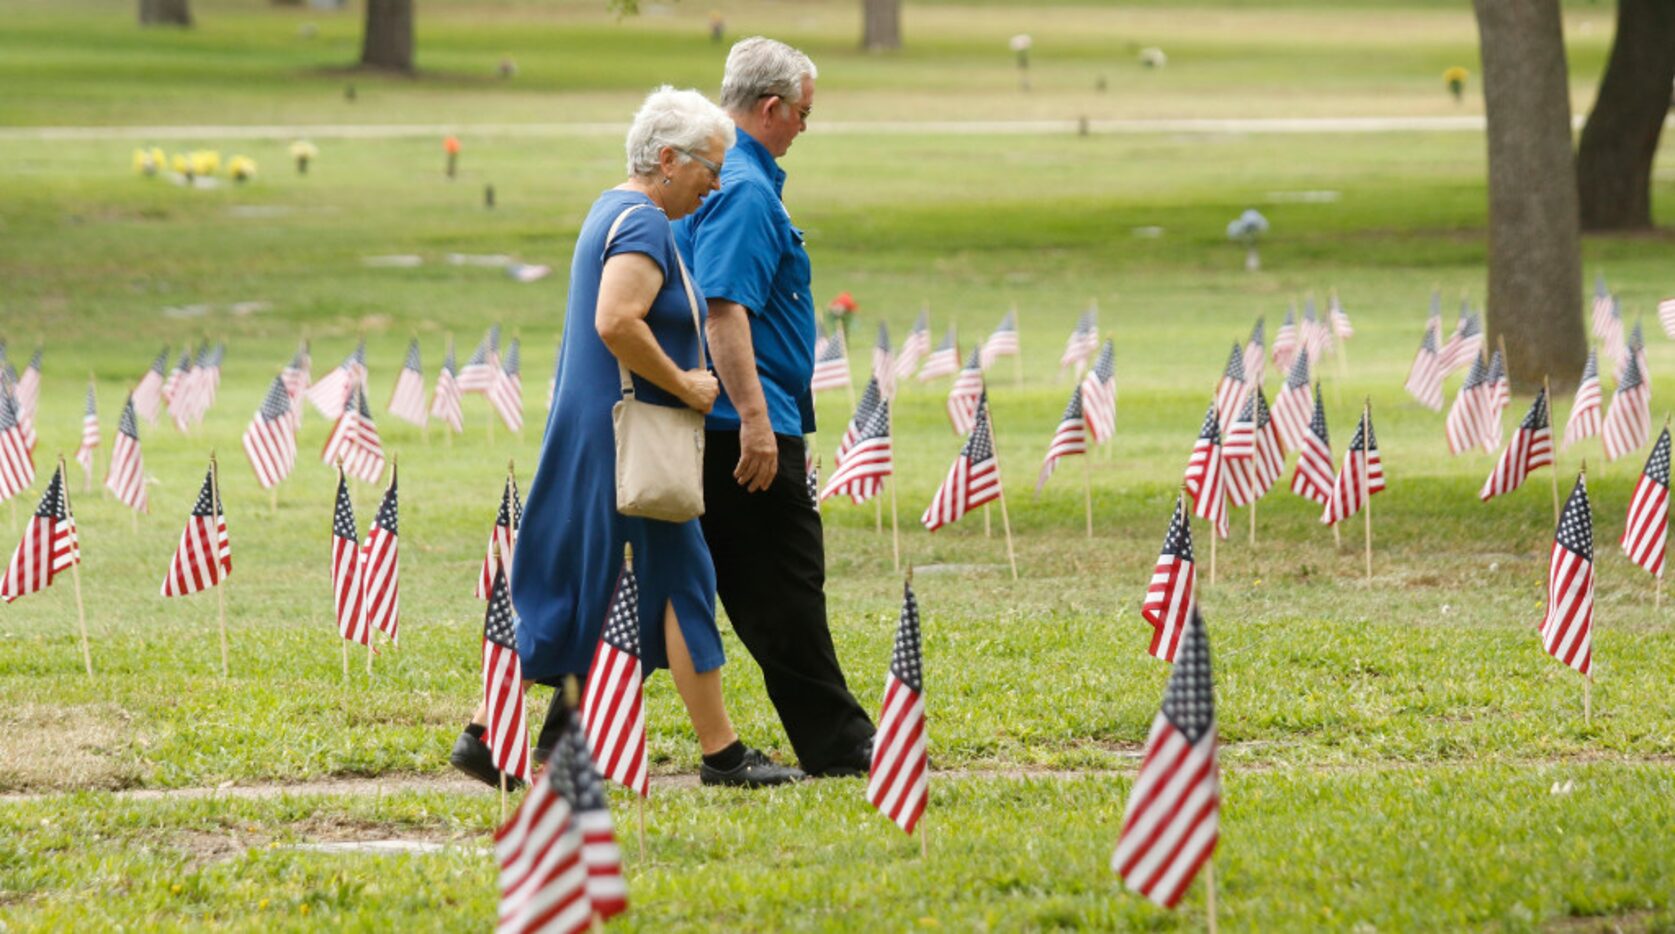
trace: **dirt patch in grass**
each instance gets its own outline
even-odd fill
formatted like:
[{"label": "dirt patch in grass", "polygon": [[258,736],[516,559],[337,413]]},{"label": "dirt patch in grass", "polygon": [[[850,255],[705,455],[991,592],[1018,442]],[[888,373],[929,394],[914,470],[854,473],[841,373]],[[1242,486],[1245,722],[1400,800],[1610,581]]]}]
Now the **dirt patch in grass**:
[{"label": "dirt patch in grass", "polygon": [[143,769],[130,751],[136,736],[129,713],[114,705],[100,704],[65,706],[25,704],[0,715],[0,791],[118,789],[131,787],[141,782]]},{"label": "dirt patch in grass", "polygon": [[1636,934],[1649,931],[1666,929],[1667,915],[1653,910],[1640,910],[1613,915],[1578,917],[1567,917],[1551,920],[1541,926],[1543,931],[1567,934]]}]

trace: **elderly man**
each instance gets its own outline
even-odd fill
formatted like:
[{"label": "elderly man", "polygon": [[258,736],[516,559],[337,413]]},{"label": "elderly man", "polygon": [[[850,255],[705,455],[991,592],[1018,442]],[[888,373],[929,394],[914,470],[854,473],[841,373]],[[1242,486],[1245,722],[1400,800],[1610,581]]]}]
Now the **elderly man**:
[{"label": "elderly man", "polygon": [[806,490],[804,434],[815,429],[811,387],[815,322],[810,265],[803,237],[781,200],[785,175],[776,162],[805,128],[813,102],[816,67],[805,54],[780,42],[755,36],[733,45],[726,63],[720,102],[737,125],[736,142],[724,159],[720,188],[692,215],[676,224],[676,238],[708,303],[707,339],[722,390],[707,421],[703,531],[715,563],[718,594],[736,633],[763,669],[766,686],[804,770],[813,776],[862,775],[869,769],[873,726],[848,689],[829,632],[824,593],[824,555],[821,522]]}]

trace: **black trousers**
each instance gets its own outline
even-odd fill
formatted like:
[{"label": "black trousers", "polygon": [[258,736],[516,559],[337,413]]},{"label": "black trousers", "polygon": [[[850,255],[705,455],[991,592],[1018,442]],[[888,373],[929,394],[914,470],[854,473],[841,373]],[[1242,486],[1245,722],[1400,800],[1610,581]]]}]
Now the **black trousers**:
[{"label": "black trousers", "polygon": [[818,771],[847,756],[874,734],[873,725],[848,689],[830,636],[824,592],[825,566],[821,518],[806,489],[804,440],[800,437],[779,435],[779,470],[769,490],[749,494],[733,477],[741,451],[738,432],[708,431],[705,454],[705,513],[700,522],[715,564],[719,598],[736,633],[762,669],[767,690],[804,770]]}]

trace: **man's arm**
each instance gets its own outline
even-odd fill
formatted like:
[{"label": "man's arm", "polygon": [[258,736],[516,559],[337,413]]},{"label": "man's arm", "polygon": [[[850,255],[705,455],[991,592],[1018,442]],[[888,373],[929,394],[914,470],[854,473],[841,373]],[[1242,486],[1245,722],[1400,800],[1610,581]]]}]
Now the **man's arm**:
[{"label": "man's arm", "polygon": [[735,479],[751,493],[767,489],[778,472],[778,450],[756,366],[747,310],[744,306],[724,299],[709,299],[706,330],[711,358],[722,385],[740,416],[740,458],[734,472]]}]

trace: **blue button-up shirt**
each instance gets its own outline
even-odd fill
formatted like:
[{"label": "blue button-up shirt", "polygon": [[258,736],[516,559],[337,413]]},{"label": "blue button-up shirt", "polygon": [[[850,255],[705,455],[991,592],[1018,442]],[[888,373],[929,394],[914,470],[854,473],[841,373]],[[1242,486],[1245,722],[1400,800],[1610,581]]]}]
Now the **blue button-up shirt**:
[{"label": "blue button-up shirt", "polygon": [[[720,190],[706,197],[697,211],[674,224],[676,242],[705,298],[730,301],[747,308],[758,373],[773,431],[779,434],[800,435],[815,430],[812,382],[816,322],[811,287],[811,268],[802,231],[794,226],[781,198],[785,175],[769,152],[741,128],[723,164]],[[712,429],[738,430],[741,416],[723,388],[706,423]]]}]

